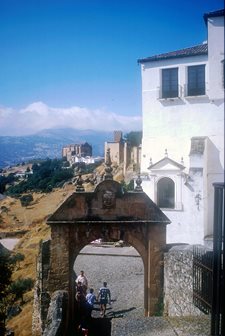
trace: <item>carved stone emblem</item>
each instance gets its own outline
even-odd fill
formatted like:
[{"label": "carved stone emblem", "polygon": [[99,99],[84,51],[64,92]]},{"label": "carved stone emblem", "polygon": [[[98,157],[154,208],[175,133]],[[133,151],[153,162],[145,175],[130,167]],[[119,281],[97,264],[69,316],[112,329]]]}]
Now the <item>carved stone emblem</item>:
[{"label": "carved stone emblem", "polygon": [[115,207],[115,202],[116,198],[115,197],[115,193],[111,191],[107,190],[109,191],[105,191],[103,195],[102,200],[103,208],[109,208],[107,209]]}]

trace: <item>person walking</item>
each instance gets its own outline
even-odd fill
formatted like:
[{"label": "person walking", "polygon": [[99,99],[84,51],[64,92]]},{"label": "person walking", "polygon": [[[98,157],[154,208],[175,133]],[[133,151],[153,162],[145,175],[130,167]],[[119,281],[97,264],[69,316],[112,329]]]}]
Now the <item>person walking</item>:
[{"label": "person walking", "polygon": [[90,306],[93,311],[94,304],[96,301],[96,296],[94,294],[94,290],[95,289],[91,288],[90,287],[89,292],[86,296],[86,300],[87,302]]},{"label": "person walking", "polygon": [[100,315],[102,315],[102,317],[105,317],[106,309],[107,302],[109,304],[111,304],[111,293],[109,289],[108,287],[107,289],[107,282],[103,282],[103,287],[100,288],[97,298],[99,300],[100,304]]},{"label": "person walking", "polygon": [[85,276],[83,269],[82,271],[81,269],[80,274],[76,279],[76,283],[78,286],[78,282],[79,284],[80,282],[83,289],[84,294],[86,295],[87,290],[88,286],[88,281],[86,275]]}]

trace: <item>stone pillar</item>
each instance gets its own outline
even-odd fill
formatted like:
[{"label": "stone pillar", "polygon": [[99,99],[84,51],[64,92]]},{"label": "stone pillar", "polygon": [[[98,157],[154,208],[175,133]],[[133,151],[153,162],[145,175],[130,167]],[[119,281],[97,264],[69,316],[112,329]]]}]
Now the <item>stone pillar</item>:
[{"label": "stone pillar", "polygon": [[55,224],[51,226],[51,236],[52,240],[51,245],[51,265],[49,275],[49,288],[50,294],[57,290],[64,290],[69,291],[69,273],[70,275],[69,268],[69,229],[68,224]]},{"label": "stone pillar", "polygon": [[148,259],[146,272],[147,284],[147,291],[145,295],[147,296],[147,307],[145,307],[145,316],[152,316],[159,312],[159,309],[162,298],[163,292],[163,251],[165,246],[166,240],[166,227],[161,224],[153,224],[148,227]]}]

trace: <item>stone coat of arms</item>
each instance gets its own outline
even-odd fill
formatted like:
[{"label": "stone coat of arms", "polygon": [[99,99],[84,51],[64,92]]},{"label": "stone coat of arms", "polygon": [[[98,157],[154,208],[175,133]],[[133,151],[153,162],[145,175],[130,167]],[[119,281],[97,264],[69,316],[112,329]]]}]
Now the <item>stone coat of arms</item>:
[{"label": "stone coat of arms", "polygon": [[107,209],[115,207],[115,202],[116,200],[115,193],[111,191],[107,190],[106,190],[103,195],[102,198],[102,202],[103,208],[107,208]]}]

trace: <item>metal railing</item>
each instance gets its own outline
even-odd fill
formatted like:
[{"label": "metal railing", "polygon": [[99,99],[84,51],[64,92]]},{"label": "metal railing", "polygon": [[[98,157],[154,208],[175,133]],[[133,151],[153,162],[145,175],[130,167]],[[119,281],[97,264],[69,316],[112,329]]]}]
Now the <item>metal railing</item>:
[{"label": "metal railing", "polygon": [[224,183],[214,183],[214,222],[213,245],[213,277],[212,300],[211,323],[211,336],[220,336],[225,335],[225,318],[224,314],[225,308],[225,301],[224,297],[225,293],[224,288],[225,275],[224,272],[224,260],[225,256],[224,245],[225,217],[224,219]]},{"label": "metal railing", "polygon": [[225,228],[224,205],[225,200],[224,193],[224,183],[214,183],[214,215],[213,238],[213,251],[207,251],[203,246],[194,246],[193,251],[193,302],[203,313],[211,313],[211,336],[225,336],[225,319],[224,315],[225,309],[225,298],[224,284],[225,280],[224,267],[225,254],[224,247],[224,234]]},{"label": "metal railing", "polygon": [[213,251],[207,251],[204,247],[194,246],[193,251],[193,304],[197,307],[203,312],[207,314],[211,312],[212,302],[212,276],[213,268],[212,270],[213,262]]}]

